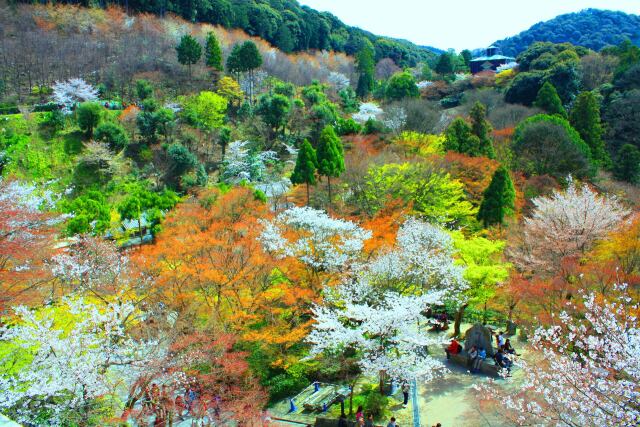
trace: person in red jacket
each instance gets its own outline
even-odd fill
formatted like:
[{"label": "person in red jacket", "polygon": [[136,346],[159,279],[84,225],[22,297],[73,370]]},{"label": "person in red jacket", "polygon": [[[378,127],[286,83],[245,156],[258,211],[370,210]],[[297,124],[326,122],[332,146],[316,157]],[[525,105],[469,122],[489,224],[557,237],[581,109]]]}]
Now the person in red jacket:
[{"label": "person in red jacket", "polygon": [[462,348],[459,342],[454,338],[451,341],[450,345],[445,349],[445,351],[447,355],[447,359],[450,359],[450,355],[453,354],[458,354],[461,352]]}]

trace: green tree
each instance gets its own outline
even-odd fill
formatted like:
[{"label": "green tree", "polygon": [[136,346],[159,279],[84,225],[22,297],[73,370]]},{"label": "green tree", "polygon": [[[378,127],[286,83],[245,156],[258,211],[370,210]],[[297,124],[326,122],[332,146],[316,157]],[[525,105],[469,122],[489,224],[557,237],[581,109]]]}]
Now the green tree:
[{"label": "green tree", "polygon": [[567,120],[567,113],[555,88],[551,83],[547,81],[542,86],[538,92],[534,105],[549,114],[557,115]]},{"label": "green tree", "polygon": [[110,220],[110,209],[102,192],[91,190],[69,202],[65,203],[63,207],[64,211],[73,215],[67,223],[66,231],[68,235],[82,234],[92,232],[97,234],[101,234],[108,228]]},{"label": "green tree", "polygon": [[136,90],[136,95],[141,102],[153,96],[153,88],[152,84],[148,81],[143,79],[136,80],[135,92]]},{"label": "green tree", "polygon": [[452,74],[454,70],[454,65],[453,60],[450,53],[446,52],[441,54],[437,62],[435,67],[435,71],[439,74],[444,75]]},{"label": "green tree", "polygon": [[560,179],[565,178],[569,173],[581,178],[592,176],[596,170],[596,164],[592,161],[589,147],[582,139],[576,130],[565,120],[558,116],[541,114],[526,119],[517,126],[515,131],[513,148],[519,169],[530,175],[550,175]]},{"label": "green tree", "polygon": [[117,151],[124,149],[129,144],[129,138],[124,128],[119,124],[111,122],[102,122],[96,128],[94,134],[94,139],[97,141],[107,143],[112,150]]},{"label": "green tree", "polygon": [[202,48],[199,42],[195,38],[188,34],[182,36],[179,44],[176,47],[178,62],[183,65],[187,65],[188,69],[189,76],[191,76],[191,66],[199,61],[201,57],[202,53]]},{"label": "green tree", "polygon": [[197,95],[193,95],[186,98],[183,103],[183,109],[182,114],[189,123],[202,129],[209,132],[223,125],[228,104],[228,100],[222,96],[210,91],[202,91]]},{"label": "green tree", "polygon": [[468,143],[472,135],[471,128],[464,119],[458,117],[452,121],[445,131],[444,149],[447,151],[454,151],[462,153],[468,151]]},{"label": "green tree", "polygon": [[317,148],[317,161],[319,173],[327,177],[328,185],[329,202],[331,205],[331,177],[339,177],[345,170],[343,146],[340,139],[332,126],[326,126],[321,133]]},{"label": "green tree", "polygon": [[316,152],[308,141],[305,138],[298,154],[298,155],[293,173],[291,177],[291,182],[294,184],[306,184],[307,201],[307,205],[309,205],[310,199],[309,185],[316,185],[316,175],[317,165],[318,165]]},{"label": "green tree", "polygon": [[165,190],[159,194],[148,190],[139,184],[130,184],[125,186],[124,190],[126,197],[117,205],[117,211],[122,219],[131,220],[136,220],[138,223],[139,236],[143,237],[142,219],[143,215],[147,217],[148,225],[150,230],[155,233],[157,231],[160,220],[162,217],[161,211],[166,211],[174,207],[180,199],[176,193],[170,190]]},{"label": "green tree", "polygon": [[469,67],[470,62],[472,58],[472,54],[470,50],[466,49],[462,51],[461,51],[460,55],[463,60],[466,67]]},{"label": "green tree", "polygon": [[481,102],[476,102],[470,111],[470,115],[472,123],[471,130],[472,134],[478,138],[479,145],[469,154],[473,156],[485,156],[491,159],[495,158],[495,154],[492,141],[489,135],[492,133],[492,126],[486,119],[486,108]]},{"label": "green tree", "polygon": [[255,43],[251,40],[247,40],[241,45],[235,45],[227,60],[227,69],[229,72],[236,73],[239,81],[240,73],[249,73],[249,99],[251,104],[253,104],[254,71],[262,65],[263,59]]},{"label": "green tree", "polygon": [[81,104],[80,104],[76,111],[78,124],[81,130],[85,132],[88,138],[92,138],[94,129],[99,123],[102,117],[104,108],[99,102],[86,102]]},{"label": "green tree", "polygon": [[420,96],[420,94],[413,75],[407,71],[394,74],[389,80],[386,87],[385,96],[390,100],[400,100],[406,98],[416,98]]},{"label": "green tree", "polygon": [[170,145],[166,152],[169,159],[170,172],[173,178],[178,178],[195,168],[198,163],[196,156],[192,153],[186,147],[178,143]]},{"label": "green tree", "polygon": [[492,178],[491,182],[484,192],[483,197],[478,213],[477,218],[484,223],[485,227],[496,224],[503,224],[505,217],[513,214],[515,209],[515,198],[516,194],[514,185],[506,167],[502,166],[497,169]]},{"label": "green tree", "polygon": [[286,96],[278,94],[264,94],[259,98],[256,113],[261,116],[265,123],[271,127],[274,133],[277,133],[281,128],[283,136],[285,131],[287,122],[291,108],[291,101]]},{"label": "green tree", "polygon": [[640,183],[640,151],[636,146],[629,144],[625,144],[620,150],[613,166],[613,173],[616,179],[636,184]]},{"label": "green tree", "polygon": [[357,95],[363,98],[367,98],[374,88],[375,80],[374,78],[375,74],[375,53],[369,44],[365,44],[356,55],[356,65],[358,73],[358,81],[356,91]]},{"label": "green tree", "polygon": [[217,71],[223,71],[222,58],[222,51],[219,42],[217,38],[213,32],[208,32],[206,39],[205,52],[206,61],[206,65],[212,68]]},{"label": "green tree", "polygon": [[610,166],[611,161],[606,151],[604,142],[602,138],[603,134],[603,130],[601,122],[600,108],[599,103],[595,95],[591,92],[586,91],[579,94],[571,111],[570,122],[590,148],[593,159],[600,165],[606,167]]},{"label": "green tree", "polygon": [[226,149],[228,145],[231,141],[231,130],[228,126],[224,126],[220,128],[220,129],[218,137],[218,145],[220,145],[222,153],[222,159],[224,162],[224,158],[226,153]]},{"label": "green tree", "polygon": [[226,65],[227,72],[236,74],[236,79],[239,80],[240,75],[243,71],[243,67],[241,63],[241,44],[235,44],[227,58]]}]

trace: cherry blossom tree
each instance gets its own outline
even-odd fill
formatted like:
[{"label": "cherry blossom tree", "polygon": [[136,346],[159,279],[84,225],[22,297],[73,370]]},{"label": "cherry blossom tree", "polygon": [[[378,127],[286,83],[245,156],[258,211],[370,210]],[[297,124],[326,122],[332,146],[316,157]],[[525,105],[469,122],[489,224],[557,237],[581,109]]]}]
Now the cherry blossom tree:
[{"label": "cherry blossom tree", "polygon": [[455,252],[452,237],[444,230],[427,222],[414,218],[410,218],[402,225],[397,234],[395,246],[391,250],[382,253],[360,269],[359,274],[366,277],[378,286],[393,289],[403,294],[411,293],[416,294],[433,290],[443,290],[447,298],[454,299],[461,299],[462,292],[467,288],[467,284],[463,277],[464,268],[456,264],[453,257]]},{"label": "cherry blossom tree", "polygon": [[137,341],[127,331],[125,324],[134,315],[135,310],[132,304],[120,302],[99,306],[80,298],[67,297],[56,307],[31,310],[23,306],[15,308],[16,318],[11,325],[0,328],[0,345],[2,357],[0,363],[0,407],[18,421],[30,424],[40,425],[44,422],[49,425],[85,424],[93,411],[99,410],[102,405],[113,405],[122,389],[143,372],[150,358],[158,356],[159,350],[153,343]]},{"label": "cherry blossom tree", "polygon": [[372,102],[362,103],[359,107],[359,111],[352,115],[353,120],[361,124],[365,123],[369,120],[378,120],[379,116],[383,114],[383,110],[376,104]]},{"label": "cherry blossom tree", "polygon": [[534,363],[520,362],[524,378],[521,388],[513,393],[502,387],[490,387],[488,391],[496,401],[503,404],[506,410],[505,415],[517,425],[595,426],[616,425],[638,425],[640,418],[640,331],[637,317],[638,305],[628,296],[625,284],[617,287],[622,294],[612,301],[599,301],[594,294],[583,295],[584,313],[576,316],[576,306],[570,305],[555,318],[557,323],[550,327],[537,329],[532,340],[533,349],[542,356]]},{"label": "cherry blossom tree", "polygon": [[293,207],[279,214],[272,220],[261,220],[264,229],[259,239],[265,250],[274,254],[279,258],[296,257],[315,271],[337,272],[346,270],[355,261],[362,251],[365,241],[371,237],[371,233],[350,221],[332,218],[323,211],[307,207]]},{"label": "cherry blossom tree", "polygon": [[32,294],[42,284],[49,280],[49,274],[43,263],[51,255],[51,247],[56,233],[55,226],[63,220],[65,216],[57,216],[44,212],[40,208],[50,208],[56,201],[56,196],[50,192],[18,181],[11,181],[0,179],[0,312],[4,311],[9,304],[17,301],[26,302],[27,296]]},{"label": "cherry blossom tree", "polygon": [[568,188],[563,192],[555,190],[552,195],[533,199],[534,210],[531,216],[525,219],[520,243],[510,252],[515,263],[522,271],[536,271],[549,273],[557,271],[563,258],[582,254],[591,248],[594,242],[619,226],[630,213],[618,200],[615,196],[600,195],[589,188],[586,184],[578,187],[570,177]]},{"label": "cherry blossom tree", "polygon": [[265,180],[265,173],[267,169],[267,165],[271,162],[278,160],[277,152],[271,151],[256,152],[249,147],[250,141],[236,141],[229,144],[223,164],[222,179],[231,183],[238,183],[243,181],[252,182],[260,182]]},{"label": "cherry blossom tree", "polygon": [[384,382],[388,377],[397,380],[409,380],[418,379],[429,380],[446,370],[441,362],[429,355],[428,346],[443,344],[438,335],[422,333],[417,328],[418,321],[424,320],[422,312],[428,307],[443,302],[444,291],[434,291],[417,296],[413,295],[404,295],[392,290],[384,291],[375,287],[365,279],[361,279],[347,282],[335,288],[326,287],[324,304],[313,306],[314,326],[306,341],[312,345],[311,352],[312,357],[324,352],[331,352],[352,348],[357,352],[359,360],[358,364],[365,375],[379,377],[382,391]]},{"label": "cherry blossom tree", "polygon": [[350,85],[350,79],[342,73],[336,72],[331,72],[327,78],[327,82],[334,88],[336,92],[338,92],[349,87]]},{"label": "cherry blossom tree", "polygon": [[64,113],[70,113],[74,105],[83,102],[98,100],[98,91],[91,85],[87,83],[81,78],[73,78],[66,81],[54,83],[53,88],[52,100],[57,103],[64,106]]}]

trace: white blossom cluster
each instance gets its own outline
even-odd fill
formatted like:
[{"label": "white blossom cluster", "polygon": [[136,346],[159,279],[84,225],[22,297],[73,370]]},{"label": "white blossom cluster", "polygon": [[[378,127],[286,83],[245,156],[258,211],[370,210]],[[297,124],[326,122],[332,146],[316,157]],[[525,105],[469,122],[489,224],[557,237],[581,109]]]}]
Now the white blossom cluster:
[{"label": "white blossom cluster", "polygon": [[396,133],[400,132],[406,124],[407,116],[405,109],[403,107],[393,106],[386,111],[384,115],[383,124],[393,132]]},{"label": "white blossom cluster", "polygon": [[[61,196],[46,188],[39,188],[35,185],[14,180],[10,181],[5,181],[0,176],[0,203],[9,203],[31,212],[38,212],[42,209],[49,209],[54,208]],[[50,184],[50,181],[44,185]]]},{"label": "white blossom cluster", "polygon": [[513,61],[499,66],[495,70],[499,73],[503,71],[509,70],[515,68],[519,65],[517,62]]},{"label": "white blossom cluster", "polygon": [[342,73],[336,72],[331,72],[327,78],[327,82],[338,92],[349,87],[350,85],[350,79]]},{"label": "white blossom cluster", "polygon": [[383,114],[383,111],[376,103],[370,102],[366,103],[361,103],[359,107],[359,111],[352,115],[353,120],[361,124],[365,123],[369,120],[377,120],[379,116]]},{"label": "white blossom cluster", "polygon": [[416,85],[420,90],[425,89],[433,85],[434,83],[434,82],[426,80],[425,81],[421,81],[416,83]]},{"label": "white blossom cluster", "polygon": [[380,255],[372,261],[361,268],[359,274],[367,276],[372,282],[404,291],[435,290],[446,291],[446,295],[451,298],[458,298],[467,287],[467,283],[463,277],[464,267],[455,264],[453,256],[454,252],[452,237],[441,228],[420,220],[412,218],[406,221],[398,231],[395,248]]},{"label": "white blossom cluster", "polygon": [[263,181],[268,162],[279,160],[277,154],[273,151],[256,152],[248,147],[252,142],[246,141],[233,141],[228,147],[223,164],[222,179],[227,182],[236,184],[243,181],[254,182],[258,182]]},{"label": "white blossom cluster", "polygon": [[27,361],[28,367],[11,374],[0,374],[0,408],[4,411],[10,410],[18,421],[32,425],[38,425],[37,415],[43,411],[49,412],[48,425],[68,425],[64,417],[68,411],[82,411],[91,400],[109,394],[114,395],[120,384],[126,384],[126,378],[138,376],[152,352],[152,343],[137,342],[127,334],[123,326],[126,320],[134,311],[133,304],[115,303],[100,307],[80,299],[65,298],[58,310],[67,309],[71,319],[63,321],[50,310],[33,311],[25,307],[14,308],[19,321],[12,325],[0,328],[0,342],[10,342],[13,350],[3,354],[0,365],[8,366],[16,360]]},{"label": "white blossom cluster", "polygon": [[[272,220],[261,220],[264,229],[259,238],[265,250],[282,258],[294,256],[317,271],[343,271],[354,262],[364,247],[364,241],[371,237],[371,232],[363,229],[353,222],[330,217],[323,211],[307,207],[293,207],[279,214]],[[295,239],[286,238],[290,231],[295,232]]]},{"label": "white blossom cluster", "polygon": [[66,81],[54,83],[53,88],[52,100],[57,103],[64,106],[63,111],[68,114],[77,103],[98,100],[98,91],[91,85],[87,83],[81,78],[73,78]]},{"label": "white blossom cluster", "polygon": [[311,354],[316,355],[326,351],[331,351],[342,348],[354,348],[360,355],[359,364],[365,375],[372,376],[385,375],[397,381],[419,379],[428,381],[447,371],[442,363],[429,355],[429,346],[438,346],[442,344],[442,338],[436,335],[419,332],[416,326],[418,322],[426,320],[421,313],[431,305],[441,303],[444,293],[438,291],[423,294],[419,296],[401,294],[394,291],[380,291],[364,280],[348,282],[333,289],[329,288],[325,289],[326,297],[324,305],[314,305],[313,312],[315,323],[312,331],[306,339],[312,346]]},{"label": "white blossom cluster", "polygon": [[50,265],[51,271],[55,277],[77,288],[92,288],[99,285],[115,284],[118,277],[124,277],[128,275],[128,258],[118,251],[117,247],[112,243],[89,237],[81,237],[79,241],[63,252],[52,257]]},{"label": "white blossom cluster", "polygon": [[590,248],[594,241],[602,237],[620,225],[629,212],[618,200],[615,196],[600,195],[592,190],[585,184],[579,189],[569,176],[569,185],[565,192],[555,191],[550,197],[541,197],[533,199],[534,210],[531,217],[524,219],[524,246],[526,250],[518,254],[518,262],[524,266],[534,267],[546,270],[551,269],[564,257],[578,254]]},{"label": "white blossom cluster", "polygon": [[522,362],[524,375],[524,384],[518,392],[499,397],[513,415],[514,420],[521,425],[623,426],[638,425],[640,420],[640,329],[636,315],[638,308],[627,295],[620,297],[613,302],[598,302],[594,294],[584,296],[585,317],[579,321],[565,312],[560,314],[558,324],[547,329],[541,328],[537,330],[532,341],[534,349],[542,354],[545,361],[539,364]]}]

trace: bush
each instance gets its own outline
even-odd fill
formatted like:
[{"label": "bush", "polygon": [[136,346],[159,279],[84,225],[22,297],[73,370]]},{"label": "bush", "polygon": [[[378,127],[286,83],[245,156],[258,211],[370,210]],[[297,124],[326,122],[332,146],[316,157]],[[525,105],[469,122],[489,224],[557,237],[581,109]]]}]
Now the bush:
[{"label": "bush", "polygon": [[293,396],[297,394],[306,387],[308,386],[310,381],[304,376],[293,375],[287,372],[275,376],[267,381],[265,385],[268,387],[269,391],[270,399],[273,402],[288,397]]},{"label": "bush", "polygon": [[360,133],[362,130],[362,126],[351,118],[345,119],[339,117],[336,128],[337,133],[341,136]]},{"label": "bush", "polygon": [[63,129],[65,125],[65,115],[59,110],[57,109],[47,113],[43,116],[42,125],[51,129],[55,131]]},{"label": "bush", "polygon": [[117,151],[125,149],[129,142],[129,138],[124,128],[116,123],[109,122],[105,122],[98,125],[94,133],[94,137],[96,141],[107,143],[112,150]]},{"label": "bush", "polygon": [[387,397],[380,394],[379,391],[371,388],[367,390],[365,398],[364,409],[366,413],[370,413],[377,419],[381,418],[385,416],[388,410],[389,399]]},{"label": "bush", "polygon": [[86,102],[81,104],[77,109],[77,121],[80,129],[86,133],[89,138],[93,137],[93,132],[95,128],[99,123],[102,117],[103,107],[99,102]]},{"label": "bush", "polygon": [[374,119],[368,119],[365,123],[363,131],[364,134],[369,135],[377,133],[380,133],[384,132],[385,128],[384,124],[381,122]]}]

